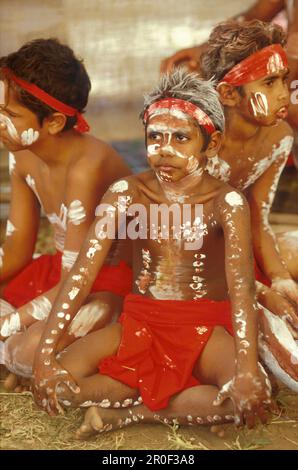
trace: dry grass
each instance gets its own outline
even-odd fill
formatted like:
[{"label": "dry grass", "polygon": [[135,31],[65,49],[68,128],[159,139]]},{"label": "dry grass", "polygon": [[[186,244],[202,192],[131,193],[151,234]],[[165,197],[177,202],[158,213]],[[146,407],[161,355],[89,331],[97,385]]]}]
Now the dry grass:
[{"label": "dry grass", "polygon": [[0,393],[0,449],[44,449],[85,450],[149,449],[202,450],[228,449],[236,450],[275,449],[298,449],[298,396],[285,388],[279,393],[278,400],[281,406],[280,414],[274,417],[267,426],[258,426],[252,430],[236,430],[233,425],[226,425],[224,440],[210,432],[208,427],[195,426],[183,427],[155,424],[150,425],[144,424],[97,436],[95,439],[87,441],[76,441],[73,435],[82,421],[83,414],[82,410],[68,410],[64,416],[50,417],[36,407],[29,393],[19,394]]}]

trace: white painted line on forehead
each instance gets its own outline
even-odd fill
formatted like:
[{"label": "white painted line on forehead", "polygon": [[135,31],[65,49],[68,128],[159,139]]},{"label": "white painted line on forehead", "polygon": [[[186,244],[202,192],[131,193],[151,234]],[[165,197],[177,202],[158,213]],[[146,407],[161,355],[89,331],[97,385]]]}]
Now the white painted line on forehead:
[{"label": "white painted line on forehead", "polygon": [[154,117],[158,115],[162,115],[167,114],[171,115],[177,118],[178,119],[186,120],[190,120],[191,118],[192,117],[185,113],[180,110],[175,109],[163,108],[159,108],[161,109],[156,109],[149,117],[149,119]]},{"label": "white painted line on forehead", "polygon": [[147,131],[150,132],[152,131],[164,133],[186,132],[190,132],[191,130],[191,128],[189,126],[185,127],[171,127],[164,124],[149,124],[147,128]]}]

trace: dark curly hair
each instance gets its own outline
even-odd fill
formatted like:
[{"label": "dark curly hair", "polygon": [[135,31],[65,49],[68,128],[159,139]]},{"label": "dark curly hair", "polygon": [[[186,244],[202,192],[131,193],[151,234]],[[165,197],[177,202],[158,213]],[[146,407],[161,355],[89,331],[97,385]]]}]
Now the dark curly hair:
[{"label": "dark curly hair", "polygon": [[[27,81],[36,85],[55,98],[70,106],[76,108],[79,112],[83,112],[88,100],[88,96],[91,88],[91,82],[82,61],[76,58],[71,48],[66,45],[61,44],[57,39],[49,38],[51,39],[37,39],[25,44],[17,51],[6,56],[0,58],[0,67],[8,67],[19,77]],[[54,110],[18,86],[13,84],[17,94],[19,102],[36,114],[40,125],[46,117],[52,114]],[[63,130],[70,130],[76,123],[77,118],[68,116]]]},{"label": "dark curly hair", "polygon": [[201,73],[205,79],[214,79],[219,82],[231,68],[252,54],[272,44],[279,44],[283,46],[286,44],[286,34],[279,25],[255,20],[240,23],[231,20],[218,24],[211,32],[205,52],[201,55]]}]

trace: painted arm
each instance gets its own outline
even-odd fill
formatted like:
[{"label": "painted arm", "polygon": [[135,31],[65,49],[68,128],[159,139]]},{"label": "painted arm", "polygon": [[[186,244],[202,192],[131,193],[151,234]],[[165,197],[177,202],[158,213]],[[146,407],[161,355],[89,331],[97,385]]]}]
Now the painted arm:
[{"label": "painted arm", "polygon": [[288,135],[287,145],[281,147],[280,154],[275,161],[254,184],[250,189],[248,195],[248,200],[250,205],[254,253],[258,263],[265,274],[272,282],[272,287],[286,297],[298,307],[298,289],[296,284],[292,279],[286,265],[280,256],[274,234],[269,224],[269,214],[276,192],[279,179],[288,157],[292,142],[292,137]]},{"label": "painted arm", "polygon": [[[66,234],[64,248],[62,256],[62,262],[61,279],[54,287],[44,293],[18,309],[17,313],[19,317],[19,329],[30,326],[37,320],[45,320],[51,311],[52,305],[58,293],[64,278],[66,278],[77,257],[83,242],[90,226],[95,217],[95,210],[97,201],[101,198],[103,191],[102,177],[103,171],[98,165],[94,168],[87,168],[84,162],[84,169],[77,165],[70,174],[67,181],[66,186],[65,204],[68,209],[66,224]],[[16,331],[9,327],[12,316],[8,315],[0,319],[1,336],[2,334],[2,328],[6,322],[3,333],[9,336]]]},{"label": "painted arm", "polygon": [[[96,210],[96,217],[89,230],[76,261],[70,270],[62,285],[56,298],[37,351],[35,356],[34,373],[35,384],[34,391],[36,402],[51,414],[63,411],[57,400],[56,393],[56,387],[59,383],[63,383],[74,391],[78,388],[72,376],[60,366],[56,358],[56,351],[60,339],[67,329],[70,323],[86,299],[110,249],[113,241],[117,235],[119,213],[126,212],[126,203],[119,205],[117,192],[113,192],[113,184],[103,198]],[[129,191],[126,191],[123,197],[129,197]]]},{"label": "painted arm", "polygon": [[[183,64],[187,66],[190,71],[199,70],[200,57],[207,47],[207,42],[200,45],[178,51],[173,55],[163,60],[160,69],[161,73],[169,72],[172,68]],[[246,21],[256,19],[263,21],[269,21],[284,8],[284,0],[259,0],[250,8],[246,11],[238,14],[231,18],[240,21]]]},{"label": "painted arm", "polygon": [[243,195],[239,191],[231,190],[225,194],[219,199],[218,209],[225,240],[225,264],[226,276],[231,303],[236,355],[235,376],[231,381],[223,386],[214,404],[221,404],[227,397],[232,399],[235,409],[235,422],[237,426],[245,421],[248,427],[254,427],[257,414],[262,422],[266,421],[264,405],[271,404],[270,393],[270,386],[268,380],[258,364],[258,351],[257,347],[258,333],[258,309],[255,297],[255,285],[253,265],[253,258],[249,220],[249,207]]},{"label": "painted arm", "polygon": [[37,199],[31,188],[28,185],[24,177],[20,172],[18,168],[18,157],[10,153],[9,160],[11,187],[11,200],[8,220],[7,225],[6,238],[1,248],[0,261],[2,261],[0,283],[7,282],[27,265],[31,261],[36,241],[37,236],[40,212],[40,207]]}]

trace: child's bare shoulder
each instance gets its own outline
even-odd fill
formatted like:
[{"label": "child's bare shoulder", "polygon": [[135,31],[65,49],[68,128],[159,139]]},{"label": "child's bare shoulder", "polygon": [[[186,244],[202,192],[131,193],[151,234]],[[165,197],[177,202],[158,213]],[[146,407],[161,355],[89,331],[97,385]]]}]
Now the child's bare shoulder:
[{"label": "child's bare shoulder", "polygon": [[221,214],[223,210],[227,211],[228,210],[234,212],[239,208],[247,210],[248,208],[248,203],[245,197],[241,191],[234,188],[227,183],[222,183],[220,187],[218,188],[218,192],[214,199],[214,206]]},{"label": "child's bare shoulder", "polygon": [[92,179],[98,178],[105,179],[108,181],[122,174],[129,174],[129,170],[121,157],[111,145],[92,136],[84,136],[84,140],[80,143],[78,151],[75,159],[69,170],[69,174],[68,175],[70,180],[78,180],[89,177]]}]

